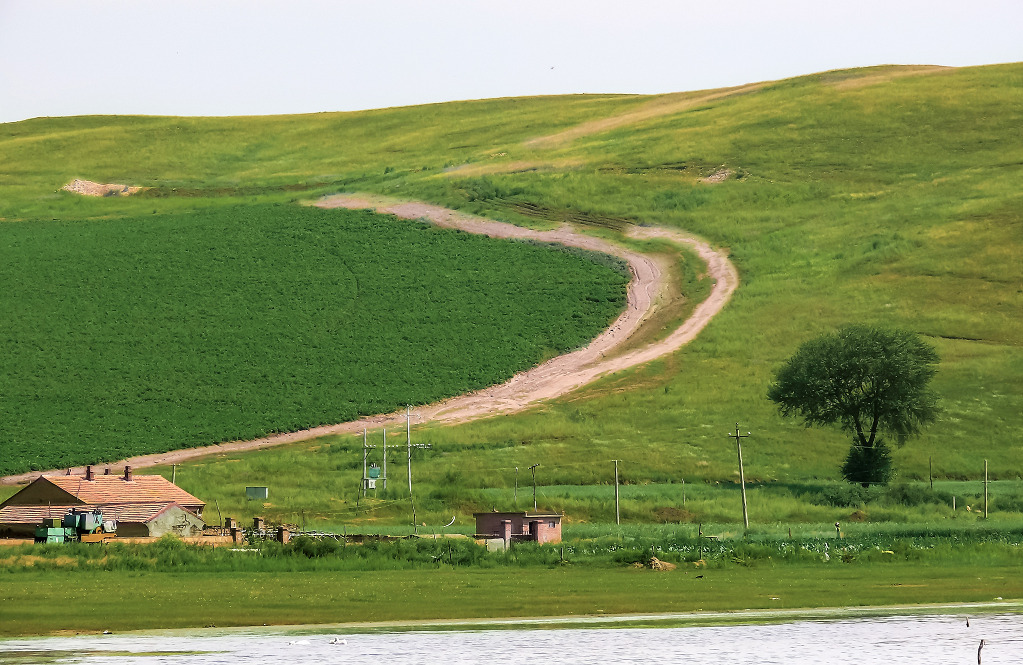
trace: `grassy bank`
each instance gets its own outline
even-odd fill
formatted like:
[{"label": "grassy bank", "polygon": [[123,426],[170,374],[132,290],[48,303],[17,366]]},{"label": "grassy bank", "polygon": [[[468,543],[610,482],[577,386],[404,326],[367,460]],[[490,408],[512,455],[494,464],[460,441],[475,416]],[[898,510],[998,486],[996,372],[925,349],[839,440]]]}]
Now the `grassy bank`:
[{"label": "grassy bank", "polygon": [[[705,537],[680,526],[649,527],[577,526],[561,544],[541,546],[521,544],[505,552],[490,552],[466,538],[418,538],[345,545],[330,539],[296,538],[286,545],[258,540],[236,549],[187,545],[170,537],[151,544],[111,543],[105,546],[78,544],[8,547],[0,551],[0,636],[187,627],[464,619],[838,607],[1017,601],[1023,597],[1023,582],[1015,572],[1023,561],[1023,524],[995,528],[908,526],[852,529],[841,537],[804,528],[791,535],[761,529],[746,535],[706,528]],[[640,567],[654,556],[678,568],[661,573]]]},{"label": "grassy bank", "polygon": [[518,570],[440,569],[412,576],[406,571],[298,572],[285,574],[140,572],[128,574],[98,571],[89,575],[43,572],[6,576],[0,594],[0,636],[49,634],[62,631],[91,632],[193,627],[451,619],[710,611],[990,601],[1023,598],[1023,587],[1015,564],[986,567],[980,576],[973,566],[903,563],[872,567],[868,576],[849,566],[804,565],[788,567],[731,568],[700,573],[675,571],[668,573],[631,569],[560,569]]}]

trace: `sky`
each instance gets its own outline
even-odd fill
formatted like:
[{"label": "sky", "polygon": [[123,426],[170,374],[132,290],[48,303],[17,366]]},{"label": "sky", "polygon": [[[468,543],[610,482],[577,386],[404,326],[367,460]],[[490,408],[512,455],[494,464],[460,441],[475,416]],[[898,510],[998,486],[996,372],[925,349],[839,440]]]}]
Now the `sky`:
[{"label": "sky", "polygon": [[1023,61],[1023,0],[701,0],[542,0],[489,1],[381,0],[293,0],[274,2],[259,0],[133,0],[0,0],[0,123],[35,117],[99,114],[191,115],[253,115],[355,110],[494,97],[584,93],[662,93],[724,87],[836,69],[886,64],[979,65]]}]

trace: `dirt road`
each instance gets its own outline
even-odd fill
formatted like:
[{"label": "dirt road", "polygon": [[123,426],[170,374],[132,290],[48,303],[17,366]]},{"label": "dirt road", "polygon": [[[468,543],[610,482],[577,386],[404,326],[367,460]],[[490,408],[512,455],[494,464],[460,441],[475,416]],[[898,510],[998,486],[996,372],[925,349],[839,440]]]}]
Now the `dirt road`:
[{"label": "dirt road", "polygon": [[[537,402],[561,396],[607,374],[640,364],[674,352],[693,339],[725,305],[738,285],[738,274],[726,255],[698,239],[675,230],[652,227],[632,227],[630,237],[644,239],[659,238],[691,247],[707,265],[707,273],[714,281],[710,295],[680,327],[661,340],[626,351],[629,338],[639,330],[657,308],[658,297],[668,286],[663,267],[654,258],[575,231],[567,225],[552,231],[537,231],[469,215],[430,204],[399,201],[364,195],[337,195],[319,201],[315,205],[325,208],[366,208],[408,219],[427,219],[437,225],[500,238],[528,238],[613,254],[627,260],[633,275],[628,289],[626,309],[612,325],[584,348],[555,358],[519,374],[502,384],[416,408],[417,422],[454,423],[520,411]],[[140,456],[103,466],[131,465],[136,468],[174,463],[207,455],[250,450],[279,445],[331,434],[357,433],[366,428],[404,425],[406,416],[403,412],[365,417],[355,421],[255,439]],[[5,484],[28,482],[43,473],[39,471],[0,479]]]}]

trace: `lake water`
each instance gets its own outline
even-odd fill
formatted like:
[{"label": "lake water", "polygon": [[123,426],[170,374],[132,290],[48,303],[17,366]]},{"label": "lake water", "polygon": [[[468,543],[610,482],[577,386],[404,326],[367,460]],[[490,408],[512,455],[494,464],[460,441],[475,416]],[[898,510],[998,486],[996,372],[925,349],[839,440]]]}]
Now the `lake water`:
[{"label": "lake water", "polygon": [[362,632],[326,626],[291,629],[277,628],[186,631],[0,640],[0,663],[44,663],[204,665],[227,663],[352,664],[439,663],[446,665],[487,662],[588,663],[700,663],[786,664],[799,663],[859,665],[905,663],[973,665],[981,639],[986,640],[982,653],[984,664],[1023,662],[1023,616],[1014,614],[969,615],[965,614],[793,621],[766,625],[721,625],[705,627],[637,628],[604,628],[444,630],[389,632]]}]

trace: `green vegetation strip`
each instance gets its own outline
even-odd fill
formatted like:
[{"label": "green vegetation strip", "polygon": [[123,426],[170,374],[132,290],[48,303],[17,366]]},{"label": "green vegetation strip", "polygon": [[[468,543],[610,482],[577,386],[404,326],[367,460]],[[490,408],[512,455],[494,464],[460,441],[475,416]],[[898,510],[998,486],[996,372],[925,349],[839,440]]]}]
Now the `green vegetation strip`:
[{"label": "green vegetation strip", "polygon": [[[595,537],[546,546],[520,544],[505,552],[491,552],[467,539],[423,538],[344,545],[330,539],[297,538],[287,545],[258,541],[237,549],[188,546],[169,536],[154,544],[66,545],[22,546],[0,550],[0,636],[59,632],[286,624],[366,622],[411,622],[497,618],[709,612],[954,603],[1003,602],[1023,598],[1023,578],[1016,574],[1022,558],[1021,534],[990,530],[867,534],[849,540],[817,537],[729,540],[663,535],[656,537]],[[674,570],[654,571],[644,567],[654,557],[677,566]]]},{"label": "green vegetation strip", "polygon": [[0,364],[0,418],[4,443],[0,474],[109,460],[351,420],[492,385],[550,357],[584,345],[610,323],[624,305],[627,270],[581,251],[564,252],[519,242],[500,241],[359,211],[327,211],[296,206],[255,205],[211,208],[192,213],[105,220],[6,224],[0,250],[0,306],[7,314],[2,332],[5,351]]},{"label": "green vegetation strip", "polygon": [[116,572],[75,573],[49,571],[6,576],[0,596],[0,634],[10,636],[60,632],[227,626],[486,618],[684,612],[985,601],[1023,597],[1023,583],[1014,564],[977,569],[969,565],[921,565],[904,563],[866,568],[843,566],[809,565],[750,568],[737,567],[700,573],[694,570],[663,573],[632,569],[441,569],[413,575],[406,571],[298,572],[277,575],[239,572],[195,573],[143,572],[127,575]]}]

